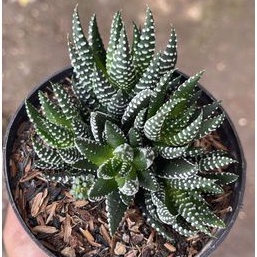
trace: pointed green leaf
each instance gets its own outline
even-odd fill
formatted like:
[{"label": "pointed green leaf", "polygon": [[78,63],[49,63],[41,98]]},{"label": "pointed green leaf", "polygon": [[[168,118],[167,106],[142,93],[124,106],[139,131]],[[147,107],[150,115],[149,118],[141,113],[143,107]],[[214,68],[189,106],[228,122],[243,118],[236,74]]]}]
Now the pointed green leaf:
[{"label": "pointed green leaf", "polygon": [[46,162],[42,159],[40,159],[35,161],[34,162],[34,167],[42,170],[52,170],[59,171],[63,172],[63,170],[68,170],[72,168],[67,164],[63,162],[64,161],[58,163],[56,162],[50,163]]},{"label": "pointed green leaf", "polygon": [[76,106],[76,104],[74,100],[70,95],[64,88],[64,87],[58,84],[52,84],[52,89],[53,87],[54,94],[58,101],[58,103],[66,117],[69,119],[72,119],[79,116],[79,111]]},{"label": "pointed green leaf", "polygon": [[192,76],[188,79],[181,85],[178,88],[174,93],[174,97],[181,98],[190,99],[190,98],[193,94],[198,82],[202,75],[204,71],[201,71],[199,72],[193,76]]},{"label": "pointed green leaf", "polygon": [[172,146],[176,146],[185,145],[189,143],[194,140],[194,139],[197,135],[199,132],[200,127],[202,122],[202,111],[199,116],[192,122],[186,127],[179,132],[175,134],[171,132],[172,133],[170,133],[166,131],[163,133],[162,134],[161,140],[167,144]]},{"label": "pointed green leaf", "polygon": [[137,129],[138,132],[142,134],[144,134],[144,127],[146,119],[147,109],[146,107],[145,109],[143,109],[139,112],[134,121],[134,125],[135,129]]},{"label": "pointed green leaf", "polygon": [[110,76],[111,80],[115,82],[118,86],[119,88],[123,90],[128,91],[131,89],[134,84],[135,80],[135,73],[134,66],[132,61],[132,57],[130,53],[129,45],[126,33],[124,26],[120,32],[120,36],[119,43],[114,53],[112,64],[110,68]]},{"label": "pointed green leaf", "polygon": [[225,114],[223,113],[220,115],[216,116],[213,118],[208,119],[203,121],[199,130],[198,138],[201,138],[209,134],[214,131],[218,128],[220,127],[223,122],[225,118]]},{"label": "pointed green leaf", "polygon": [[107,107],[109,102],[112,97],[116,92],[116,89],[112,86],[104,75],[101,70],[100,70],[95,67],[92,76],[92,81],[94,92],[95,95],[99,102],[105,107]]},{"label": "pointed green leaf", "polygon": [[88,194],[90,199],[99,198],[106,196],[117,189],[118,186],[116,181],[114,180],[116,179],[106,179],[98,178],[94,183],[92,186],[89,190]]},{"label": "pointed green leaf", "polygon": [[205,202],[201,200],[197,200],[189,193],[181,191],[176,191],[178,192],[174,195],[176,200],[176,205],[178,206],[178,210],[181,215],[186,219],[186,221],[190,223],[198,229],[203,232],[211,236],[211,234],[209,230],[206,226],[215,227],[219,227],[224,228],[224,223],[211,211],[209,207]]},{"label": "pointed green leaf", "polygon": [[80,85],[74,88],[79,92],[78,96],[84,100],[86,95],[94,96],[92,89],[92,84],[90,80],[94,65],[93,64],[93,53],[85,36],[83,32],[83,28],[82,28],[80,19],[78,13],[77,6],[76,6],[73,13],[72,24],[72,37],[74,44],[74,46],[68,41],[71,62],[74,69],[75,75]]},{"label": "pointed green leaf", "polygon": [[90,78],[82,77],[81,76],[78,80],[76,74],[72,79],[72,88],[76,95],[82,103],[86,108],[93,109],[98,109],[100,105],[97,100],[95,95],[93,91],[93,88],[91,78],[92,71],[90,71]]},{"label": "pointed green leaf", "polygon": [[75,146],[67,148],[63,149],[59,149],[58,152],[59,156],[60,155],[64,162],[69,163],[67,164],[72,164],[80,160],[81,158],[82,160],[82,156],[81,154]]},{"label": "pointed green leaf", "polygon": [[88,35],[88,41],[93,53],[94,59],[97,66],[99,68],[104,72],[105,72],[106,54],[106,52],[100,35],[97,23],[96,16],[97,15],[93,15],[90,20],[89,24]]},{"label": "pointed green leaf", "polygon": [[197,229],[201,231],[210,236],[211,236],[211,234],[207,227],[205,225],[201,216],[201,213],[198,213],[198,210],[196,210],[195,205],[190,201],[191,200],[186,198],[183,200],[181,200],[179,206],[178,211],[185,220]]},{"label": "pointed green leaf", "polygon": [[133,127],[129,130],[128,135],[129,144],[133,147],[139,147],[143,145],[143,138],[139,131],[135,128]]},{"label": "pointed green leaf", "polygon": [[144,126],[144,130],[145,136],[149,139],[153,141],[157,141],[160,140],[162,127],[163,127],[163,124],[166,118],[175,107],[180,103],[184,101],[184,99],[171,99],[162,105],[154,116],[147,120]]},{"label": "pointed green leaf", "polygon": [[176,33],[174,27],[172,27],[171,30],[170,37],[166,48],[164,52],[161,57],[161,70],[162,74],[173,69],[175,67],[177,59],[177,40]]},{"label": "pointed green leaf", "polygon": [[147,169],[152,165],[155,158],[155,154],[152,148],[148,147],[142,148],[144,147],[139,147],[134,150],[134,158],[133,163],[136,169],[139,170],[143,170]]},{"label": "pointed green leaf", "polygon": [[92,140],[88,139],[84,139],[80,138],[74,140],[77,147],[81,153],[83,155],[90,161],[95,164],[99,166],[107,160],[113,156],[111,147],[107,145],[103,145],[96,142]]},{"label": "pointed green leaf", "polygon": [[162,222],[166,224],[171,225],[175,222],[176,218],[176,216],[172,214],[171,213],[167,207],[165,203],[165,196],[163,191],[162,189],[156,192],[151,192],[151,198],[153,203],[156,207],[156,212],[158,216],[158,217]]},{"label": "pointed green leaf", "polygon": [[196,157],[200,156],[204,154],[204,149],[200,147],[196,147],[193,146],[189,147],[189,148],[185,150],[184,156],[187,157],[187,156],[190,157]]},{"label": "pointed green leaf", "polygon": [[175,147],[163,146],[158,146],[156,147],[159,153],[163,158],[168,159],[172,159],[177,158],[183,155],[185,152],[188,146]]},{"label": "pointed green leaf", "polygon": [[157,191],[159,189],[159,185],[154,173],[151,169],[146,169],[148,170],[141,170],[137,172],[140,186],[147,190],[152,191]]},{"label": "pointed green leaf", "polygon": [[109,159],[100,166],[97,171],[97,176],[100,178],[106,179],[110,179],[118,174],[118,173],[121,169],[122,164],[122,160],[116,158],[113,158]]},{"label": "pointed green leaf", "polygon": [[130,172],[126,178],[125,177],[125,181],[123,185],[118,187],[121,193],[128,196],[132,196],[134,195],[138,192],[139,188],[139,183],[138,178],[135,171],[130,171]]},{"label": "pointed green leaf", "polygon": [[218,228],[223,228],[223,230],[226,226],[224,222],[212,212],[209,206],[204,202],[199,202],[198,200],[196,203],[194,199],[194,203],[197,207],[197,209],[200,214],[202,221],[202,223],[206,226]]},{"label": "pointed green leaf", "polygon": [[165,101],[165,97],[167,96],[167,91],[169,84],[170,79],[173,73],[173,71],[169,71],[163,76],[161,78],[159,82],[155,88],[154,89],[154,93],[149,105],[148,114],[148,118],[149,118],[156,114],[157,111],[162,105]]},{"label": "pointed green leaf", "polygon": [[142,74],[146,68],[147,68],[151,61],[153,57],[155,49],[155,38],[154,25],[154,21],[152,13],[149,7],[147,7],[146,14],[145,22],[140,37],[140,41],[138,44],[138,46],[135,51],[134,57],[134,62],[137,69],[140,74]]},{"label": "pointed green leaf", "polygon": [[73,13],[72,20],[72,38],[75,45],[76,51],[80,58],[82,66],[78,67],[81,72],[78,73],[79,77],[83,76],[84,74],[85,68],[85,64],[91,71],[93,67],[93,59],[92,52],[90,48],[89,44],[83,32],[83,30],[79,16],[78,11],[76,6]]},{"label": "pointed green leaf", "polygon": [[138,49],[138,43],[139,45],[140,39],[141,31],[133,21],[133,36],[131,52],[132,54],[133,60],[134,62],[134,57],[137,47]]},{"label": "pointed green leaf", "polygon": [[146,69],[139,80],[139,81],[135,86],[134,90],[134,94],[136,94],[143,90],[147,89],[151,89],[153,90],[160,79],[161,76],[160,71],[160,55],[159,53],[155,56],[154,56],[148,67]]},{"label": "pointed green leaf", "polygon": [[178,159],[173,159],[173,160],[168,162],[161,170],[160,177],[163,177],[169,179],[186,179],[194,175],[198,172],[198,166],[192,163],[185,159],[181,158],[176,158]]},{"label": "pointed green leaf", "polygon": [[110,234],[113,235],[116,231],[117,230],[127,208],[127,207],[123,202],[120,196],[120,195],[119,191],[114,191],[108,195],[106,199],[106,206],[107,212],[108,222],[110,229]]},{"label": "pointed green leaf", "polygon": [[153,91],[149,89],[145,89],[132,98],[132,99],[129,103],[122,117],[122,121],[121,119],[122,124],[126,124],[128,123],[135,118],[136,115],[143,109],[148,106],[150,99],[153,94]]},{"label": "pointed green leaf", "polygon": [[211,179],[217,180],[217,183],[224,185],[227,185],[235,182],[239,177],[239,176],[233,173],[227,172],[210,172],[212,173],[208,173],[204,174],[204,177]]},{"label": "pointed green leaf", "polygon": [[119,40],[120,36],[120,32],[123,26],[123,23],[120,11],[116,12],[113,18],[110,33],[110,37],[107,49],[107,53],[106,57],[107,59],[106,66],[108,74],[110,74],[110,69],[112,65],[114,53],[117,47]]},{"label": "pointed green leaf", "polygon": [[73,132],[72,132],[66,128],[56,125],[47,120],[43,118],[36,108],[28,102],[26,100],[25,104],[27,113],[30,120],[34,125],[37,133],[48,145],[54,148],[64,148],[72,146],[74,143],[74,136]]},{"label": "pointed green leaf", "polygon": [[196,175],[185,179],[172,179],[169,181],[171,186],[178,189],[183,190],[199,190],[206,193],[215,194],[221,194],[224,192],[222,188],[216,184],[215,183],[216,180],[210,179],[204,177],[200,177]]},{"label": "pointed green leaf", "polygon": [[49,145],[55,148],[61,149],[63,148],[72,147],[74,144],[74,135],[73,131],[71,131],[63,127],[55,125],[55,124],[45,120],[44,125],[44,126],[37,127],[36,130],[39,136]]},{"label": "pointed green leaf", "polygon": [[157,216],[156,212],[156,208],[152,202],[151,197],[147,196],[145,196],[145,206],[144,210],[143,215],[146,216],[146,221],[151,227],[155,228],[157,232],[163,236],[163,237],[171,242],[173,242],[175,243],[174,239],[169,231],[165,229],[165,225],[164,227],[163,224],[159,219]]},{"label": "pointed green leaf", "polygon": [[128,104],[130,99],[129,98],[128,94],[121,90],[118,90],[116,94],[110,99],[110,103],[108,104],[107,109],[109,114],[116,118],[120,118],[123,114]]},{"label": "pointed green leaf", "polygon": [[211,154],[206,157],[201,159],[199,166],[201,171],[206,171],[213,170],[225,167],[233,163],[234,163],[238,162],[234,159],[230,157],[223,154],[223,155],[216,152],[212,152]]},{"label": "pointed green leaf", "polygon": [[63,113],[61,109],[48,98],[43,92],[39,91],[38,93],[41,107],[45,116],[50,122],[55,123],[58,125],[65,126],[63,127],[71,128],[71,123],[66,117]]},{"label": "pointed green leaf", "polygon": [[63,163],[63,161],[62,159],[56,150],[56,149],[49,147],[48,147],[41,142],[34,140],[32,140],[33,145],[33,149],[37,155],[40,159],[42,161],[49,164],[54,164],[58,165]]},{"label": "pointed green leaf", "polygon": [[215,113],[215,112],[218,108],[220,106],[220,102],[216,101],[210,104],[205,105],[202,107],[203,111],[203,117],[204,119],[208,119],[212,117]]},{"label": "pointed green leaf", "polygon": [[75,118],[72,121],[72,128],[74,132],[75,136],[75,137],[79,138],[77,137],[86,138],[91,138],[92,135],[90,130],[90,126],[82,121],[81,119]]},{"label": "pointed green leaf", "polygon": [[125,136],[122,130],[116,125],[107,120],[105,123],[105,130],[104,128],[105,137],[107,144],[108,144],[114,148],[118,147],[118,146],[123,144],[127,141]]},{"label": "pointed green leaf", "polygon": [[103,134],[105,126],[105,122],[108,120],[114,122],[115,122],[115,120],[107,114],[102,112],[96,111],[95,112],[91,112],[90,118],[90,122],[91,130],[95,140],[98,142],[103,142]]}]

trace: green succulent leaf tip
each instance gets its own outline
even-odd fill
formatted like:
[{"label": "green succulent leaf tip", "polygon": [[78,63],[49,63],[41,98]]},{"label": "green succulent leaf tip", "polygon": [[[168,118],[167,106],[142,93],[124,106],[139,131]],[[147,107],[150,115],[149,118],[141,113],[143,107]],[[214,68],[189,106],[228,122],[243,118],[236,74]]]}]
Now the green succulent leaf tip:
[{"label": "green succulent leaf tip", "polygon": [[[226,171],[226,166],[233,165],[236,171],[236,161],[228,152],[213,148],[208,150],[201,142],[222,125],[225,115],[220,109],[218,101],[205,105],[199,103],[200,90],[197,84],[204,72],[199,72],[187,79],[183,79],[175,70],[177,55],[177,42],[175,28],[171,28],[167,46],[163,52],[155,53],[155,28],[153,14],[147,6],[145,22],[142,28],[133,23],[133,37],[131,47],[120,12],[115,13],[111,26],[109,43],[105,51],[95,14],[90,21],[87,39],[84,33],[76,5],[72,18],[72,36],[67,42],[74,74],[70,85],[60,84],[52,84],[52,93],[39,92],[40,109],[35,108],[28,100],[25,105],[28,116],[34,127],[33,147],[37,157],[34,165],[43,171],[48,180],[70,185],[71,191],[75,198],[84,198],[94,201],[105,199],[110,230],[112,236],[118,228],[124,213],[133,201],[142,205],[147,219],[164,237],[171,241],[171,236],[164,227],[168,225],[183,236],[192,236],[201,231],[211,236],[210,228],[224,228],[225,224],[213,211],[205,199],[205,195],[218,195],[224,193],[224,186],[237,181],[238,175]],[[49,170],[55,170],[56,174],[48,173]]]}]

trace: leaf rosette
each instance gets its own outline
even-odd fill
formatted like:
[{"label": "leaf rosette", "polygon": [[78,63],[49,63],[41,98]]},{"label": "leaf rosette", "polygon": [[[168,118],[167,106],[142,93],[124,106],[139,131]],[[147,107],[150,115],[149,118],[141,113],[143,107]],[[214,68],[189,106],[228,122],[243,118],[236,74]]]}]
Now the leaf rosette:
[{"label": "leaf rosette", "polygon": [[[154,20],[151,10],[147,7],[145,22],[141,30],[134,23],[132,47],[130,46],[120,11],[115,14],[111,26],[109,43],[105,50],[100,34],[95,14],[90,21],[87,38],[84,34],[76,6],[73,14],[72,25],[72,39],[67,40],[71,61],[74,71],[71,87],[73,94],[70,94],[62,84],[54,84],[52,96],[39,91],[40,111],[26,101],[26,108],[30,121],[34,124],[36,135],[32,143],[38,158],[34,165],[41,169],[49,180],[70,184],[72,194],[78,198],[85,198],[95,202],[105,198],[111,235],[115,233],[126,210],[138,195],[150,223],[167,238],[171,239],[169,233],[163,228],[163,224],[168,225],[184,236],[192,236],[200,231],[210,235],[210,227],[224,228],[225,224],[211,209],[205,199],[205,194],[218,195],[223,193],[223,186],[235,182],[238,176],[222,170],[237,161],[227,152],[213,149],[210,151],[199,145],[199,141],[218,129],[224,121],[225,114],[220,111],[218,101],[204,106],[198,103],[202,92],[197,84],[203,74],[203,70],[185,80],[175,72],[177,56],[177,43],[175,30],[172,26],[166,49],[162,52],[155,54],[155,45]],[[54,169],[54,174],[47,172]]]}]

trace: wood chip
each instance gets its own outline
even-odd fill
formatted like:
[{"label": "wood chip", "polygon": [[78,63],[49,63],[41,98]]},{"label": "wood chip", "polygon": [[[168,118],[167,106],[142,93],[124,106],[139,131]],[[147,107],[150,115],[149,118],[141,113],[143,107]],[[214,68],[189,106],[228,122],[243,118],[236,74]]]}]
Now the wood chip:
[{"label": "wood chip", "polygon": [[95,247],[101,248],[103,245],[99,243],[93,241],[89,241],[89,245],[90,244]]},{"label": "wood chip", "polygon": [[58,231],[55,227],[51,226],[36,226],[32,229],[34,233],[43,233],[52,234],[58,232]]},{"label": "wood chip", "polygon": [[36,217],[36,218],[38,225],[43,226],[47,225],[45,224],[45,220],[42,214],[43,213],[39,213]]},{"label": "wood chip", "polygon": [[157,232],[153,229],[151,232],[151,233],[147,240],[146,244],[148,245],[152,243],[156,233]]},{"label": "wood chip", "polygon": [[95,229],[94,223],[93,219],[90,219],[88,223],[89,227],[89,230],[92,231]]},{"label": "wood chip", "polygon": [[107,230],[103,224],[101,224],[100,228],[100,232],[103,237],[105,240],[109,245],[110,247],[111,245],[111,239]]},{"label": "wood chip", "polygon": [[30,157],[26,165],[24,171],[26,175],[31,169],[31,165],[32,163]]},{"label": "wood chip", "polygon": [[50,206],[49,210],[48,208],[49,212],[49,216],[47,217],[46,224],[48,224],[52,219],[55,214],[56,210],[57,202],[53,202]]},{"label": "wood chip", "polygon": [[79,228],[80,231],[85,238],[90,242],[94,242],[95,240],[93,236],[89,231],[90,230],[85,229],[87,230],[85,230],[81,228]]},{"label": "wood chip", "polygon": [[78,200],[74,202],[74,206],[77,208],[81,208],[85,206],[90,202],[86,200]]},{"label": "wood chip", "polygon": [[117,242],[115,247],[114,252],[116,255],[122,255],[126,254],[126,246],[120,242]]},{"label": "wood chip", "polygon": [[186,237],[186,241],[191,241],[196,239],[200,237],[199,236],[198,234],[191,236],[187,238]]},{"label": "wood chip", "polygon": [[87,240],[89,243],[90,244],[95,247],[102,247],[102,245],[96,242],[95,243],[95,239],[91,233],[87,229],[85,230],[81,228],[79,228],[79,229],[82,234]]},{"label": "wood chip", "polygon": [[214,199],[210,201],[214,203],[223,202],[225,198],[229,197],[232,193],[232,191],[228,191],[230,192],[223,194],[215,199]]},{"label": "wood chip", "polygon": [[33,217],[35,217],[42,211],[41,208],[42,205],[45,204],[44,200],[45,200],[48,194],[48,192],[47,188],[42,192],[40,192],[36,195],[32,201],[31,213]]},{"label": "wood chip", "polygon": [[140,228],[140,224],[139,224],[135,222],[130,220],[132,219],[128,218],[126,219],[128,226],[129,230],[135,233],[140,233],[139,226]]},{"label": "wood chip", "polygon": [[40,176],[41,174],[41,172],[36,171],[32,171],[28,173],[20,179],[20,182],[23,183],[27,181],[32,180],[32,179]]},{"label": "wood chip", "polygon": [[169,243],[166,243],[165,242],[164,247],[171,252],[176,252],[176,248],[174,246]]},{"label": "wood chip", "polygon": [[127,257],[137,257],[138,250],[131,250],[124,256]]},{"label": "wood chip", "polygon": [[63,230],[64,234],[63,238],[65,243],[69,243],[70,242],[70,238],[72,230],[71,223],[71,217],[67,214],[66,218],[63,223]]},{"label": "wood chip", "polygon": [[214,213],[224,214],[232,212],[233,208],[230,206],[228,206],[228,207],[221,210],[214,211]]}]

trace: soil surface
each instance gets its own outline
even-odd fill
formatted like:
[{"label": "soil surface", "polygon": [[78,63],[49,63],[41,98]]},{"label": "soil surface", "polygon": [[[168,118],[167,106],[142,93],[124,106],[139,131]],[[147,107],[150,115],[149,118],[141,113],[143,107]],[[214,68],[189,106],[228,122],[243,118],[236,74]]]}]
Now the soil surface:
[{"label": "soil surface", "polygon": [[[236,223],[223,245],[211,256],[216,257],[221,256],[226,257],[239,256],[252,257],[254,252],[254,194],[254,53],[254,1],[234,0],[219,1],[215,0],[197,1],[184,0],[180,1],[159,0],[140,1],[90,0],[86,1],[78,0],[39,0],[24,1],[20,0],[3,0],[3,134],[6,129],[8,121],[21,102],[36,84],[55,72],[69,65],[69,61],[66,43],[67,34],[70,30],[71,15],[75,4],[79,2],[79,9],[85,25],[93,13],[97,13],[99,25],[104,36],[104,41],[107,42],[109,29],[113,12],[122,8],[124,21],[128,26],[133,19],[138,23],[143,21],[146,3],[150,6],[155,16],[157,41],[157,49],[163,48],[166,44],[171,22],[175,26],[178,36],[178,68],[190,75],[202,69],[207,70],[201,82],[216,98],[221,99],[225,108],[233,121],[241,139],[248,165],[247,170],[247,180],[244,204]],[[3,199],[3,217],[4,217],[7,198],[4,190]]]}]

